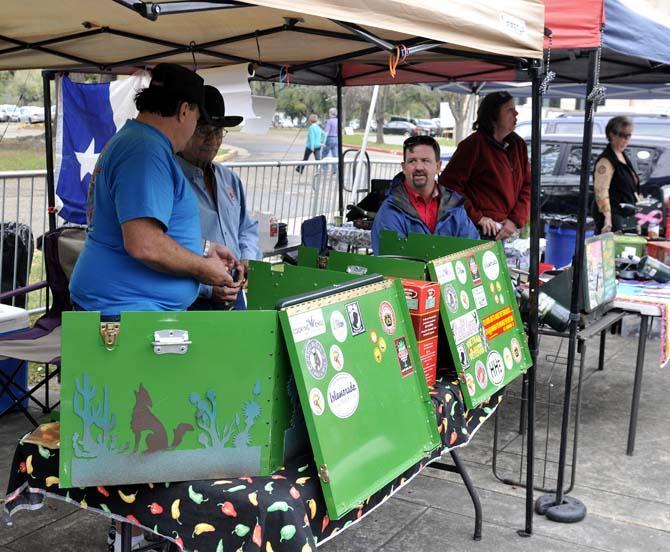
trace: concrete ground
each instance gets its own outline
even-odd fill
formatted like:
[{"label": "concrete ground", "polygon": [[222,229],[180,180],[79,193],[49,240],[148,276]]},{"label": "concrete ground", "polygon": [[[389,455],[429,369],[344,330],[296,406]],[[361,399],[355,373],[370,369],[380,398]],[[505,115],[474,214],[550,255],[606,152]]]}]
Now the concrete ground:
[{"label": "concrete ground", "polygon": [[[537,550],[546,551],[670,551],[670,427],[667,410],[670,387],[670,370],[658,368],[659,341],[656,337],[648,342],[635,456],[625,455],[637,337],[608,336],[604,372],[595,372],[598,349],[597,339],[589,343],[584,377],[575,489],[570,494],[582,500],[589,511],[582,522],[569,525],[555,523],[535,514],[532,538],[520,538],[516,531],[524,527],[525,489],[499,482],[492,470],[494,423],[490,419],[461,454],[481,497],[484,519],[482,541],[473,542],[474,510],[459,475],[429,469],[367,517],[318,549],[324,552],[452,550],[486,552]],[[0,552],[44,551],[104,551],[108,521],[100,516],[53,500],[39,511],[17,513],[13,527],[0,526]],[[553,338],[542,338],[539,362],[536,443],[536,485],[554,489],[556,472],[565,369],[560,357],[567,355],[567,343]],[[522,459],[524,439],[518,432],[520,384],[512,383],[498,415],[496,476],[525,482]],[[0,418],[0,489],[5,490],[16,439],[31,426],[21,414]],[[570,483],[570,467],[565,480]],[[567,458],[573,458],[571,446]]]}]

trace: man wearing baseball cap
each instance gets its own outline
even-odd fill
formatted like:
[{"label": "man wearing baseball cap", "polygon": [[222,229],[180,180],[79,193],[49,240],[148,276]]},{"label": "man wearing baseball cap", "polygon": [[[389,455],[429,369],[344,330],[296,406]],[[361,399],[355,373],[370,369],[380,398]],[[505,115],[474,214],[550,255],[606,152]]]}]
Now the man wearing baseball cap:
[{"label": "man wearing baseball cap", "polygon": [[71,296],[76,309],[100,311],[104,316],[117,316],[123,311],[185,310],[197,296],[199,283],[221,286],[234,284],[230,273],[240,265],[227,247],[202,239],[199,225],[197,200],[178,163],[175,153],[181,150],[192,136],[199,119],[208,120],[204,105],[204,81],[196,73],[174,64],[162,63],[153,68],[151,84],[136,95],[135,102],[139,113],[136,119],[129,120],[101,152],[92,176],[88,196],[88,231],[86,243],[75,267],[70,286]]},{"label": "man wearing baseball cap", "polygon": [[242,116],[226,116],[224,98],[215,87],[207,85],[205,89],[205,107],[208,117],[199,120],[194,134],[180,153],[179,162],[197,197],[200,210],[200,221],[202,233],[205,238],[225,244],[241,262],[243,269],[234,285],[222,286],[200,285],[199,296],[192,308],[200,310],[223,309],[235,304],[238,309],[244,304],[239,295],[245,279],[249,260],[261,258],[258,239],[258,222],[249,218],[242,182],[237,174],[217,163],[213,163],[228,128],[239,125],[242,121]]}]

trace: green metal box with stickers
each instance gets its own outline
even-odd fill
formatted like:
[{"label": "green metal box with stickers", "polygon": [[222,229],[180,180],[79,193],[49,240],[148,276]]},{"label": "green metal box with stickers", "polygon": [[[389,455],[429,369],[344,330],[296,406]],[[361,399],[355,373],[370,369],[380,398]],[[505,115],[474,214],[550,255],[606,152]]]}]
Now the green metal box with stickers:
[{"label": "green metal box with stickers", "polygon": [[236,312],[123,312],[119,322],[101,322],[97,312],[68,312],[63,315],[62,350],[60,483],[62,487],[205,479],[252,474],[267,475],[284,463],[285,438],[293,412],[286,388],[290,367],[280,329],[277,311]]},{"label": "green metal box with stickers", "polygon": [[329,516],[337,519],[361,504],[369,496],[440,446],[434,412],[425,381],[401,281],[384,280],[378,275],[349,283],[340,288],[297,298],[280,304],[280,317],[315,460],[318,470]]},{"label": "green metal box with stickers", "polygon": [[441,316],[467,408],[474,408],[528,369],[532,363],[512,284],[507,270],[503,248],[501,242],[485,242],[480,245],[430,261],[427,266],[432,280],[440,283],[441,295]]}]

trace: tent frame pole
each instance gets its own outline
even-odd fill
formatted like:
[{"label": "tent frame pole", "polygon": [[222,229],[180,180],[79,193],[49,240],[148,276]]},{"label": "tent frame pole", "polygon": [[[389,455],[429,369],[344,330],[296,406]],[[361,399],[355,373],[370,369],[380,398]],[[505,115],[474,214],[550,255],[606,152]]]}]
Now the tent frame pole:
[{"label": "tent frame pole", "polygon": [[337,131],[338,135],[337,152],[338,178],[338,207],[339,215],[343,221],[344,213],[344,170],[343,147],[343,90],[342,67],[341,64],[338,69],[337,96]]},{"label": "tent frame pole", "polygon": [[554,521],[568,523],[581,521],[586,515],[586,506],[575,496],[564,496],[565,467],[568,442],[568,430],[571,405],[572,380],[576,354],[578,325],[580,320],[580,299],[582,292],[582,272],[584,268],[585,231],[590,175],[590,163],[592,147],[593,127],[592,113],[595,107],[591,94],[598,79],[598,49],[589,52],[589,60],[584,117],[584,124],[580,180],[578,222],[575,246],[575,254],[572,265],[573,273],[571,295],[568,352],[565,381],[556,493],[541,496],[536,503],[536,511]]},{"label": "tent frame pole", "polygon": [[54,77],[54,73],[50,71],[43,71],[42,75],[45,123],[45,145],[46,167],[47,172],[46,177],[46,181],[48,204],[47,208],[48,216],[48,226],[50,232],[56,229],[55,200],[54,166],[53,151],[53,142],[51,108],[52,103],[51,101],[50,84]]}]

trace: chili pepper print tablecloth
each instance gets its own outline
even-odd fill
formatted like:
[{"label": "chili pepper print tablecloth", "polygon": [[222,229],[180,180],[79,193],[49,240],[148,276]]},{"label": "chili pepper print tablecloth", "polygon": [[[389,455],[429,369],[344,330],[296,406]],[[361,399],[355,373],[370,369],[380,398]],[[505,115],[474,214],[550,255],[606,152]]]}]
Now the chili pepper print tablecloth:
[{"label": "chili pepper print tablecloth", "polygon": [[328,519],[316,469],[309,454],[295,459],[269,477],[242,477],[233,479],[135,485],[60,489],[58,485],[58,452],[34,444],[19,442],[12,464],[3,516],[6,523],[11,523],[11,516],[20,510],[40,508],[45,498],[59,499],[122,521],[130,522],[172,540],[183,550],[213,551],[234,550],[271,552],[292,551],[307,552],[357,521],[385,501],[443,452],[467,444],[481,425],[495,410],[502,398],[502,391],[473,411],[465,411],[460,388],[457,382],[444,383],[439,381],[430,391],[444,448],[409,469],[340,520]]},{"label": "chili pepper print tablecloth", "polygon": [[667,366],[670,362],[670,283],[665,284],[652,281],[629,281],[625,282],[619,281],[615,301],[615,306],[620,308],[625,309],[627,303],[632,304],[642,304],[651,305],[658,309],[660,313],[661,323],[661,347],[659,361],[661,367]]}]

